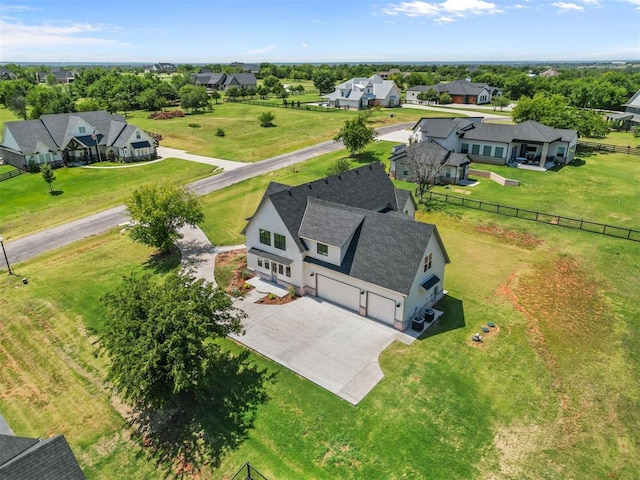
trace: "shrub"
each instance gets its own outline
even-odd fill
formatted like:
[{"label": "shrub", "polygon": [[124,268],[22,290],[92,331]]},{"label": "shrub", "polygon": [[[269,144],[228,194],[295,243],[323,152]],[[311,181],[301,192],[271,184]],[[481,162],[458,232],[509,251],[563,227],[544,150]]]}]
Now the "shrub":
[{"label": "shrub", "polygon": [[240,273],[243,279],[245,279],[245,280],[250,278],[253,276],[251,271],[245,268],[246,269],[242,269]]},{"label": "shrub", "polygon": [[33,173],[37,173],[40,171],[40,167],[39,166],[35,160],[32,159],[28,161],[27,168],[28,172]]},{"label": "shrub", "polygon": [[258,118],[262,127],[270,127],[274,126],[273,120],[275,119],[275,115],[272,112],[269,111],[261,113],[258,117]]},{"label": "shrub", "polygon": [[244,294],[241,290],[237,288],[233,288],[231,292],[231,295],[236,298],[244,296]]},{"label": "shrub", "polygon": [[289,285],[287,289],[289,296],[293,298],[294,297],[296,296],[296,287],[292,285]]},{"label": "shrub", "polygon": [[252,287],[252,285],[248,283],[244,283],[243,286],[244,289],[247,290],[251,289]]},{"label": "shrub", "polygon": [[178,110],[166,111],[154,112],[147,117],[150,119],[159,120],[175,118],[180,117],[186,116],[182,110],[176,109]]},{"label": "shrub", "polygon": [[268,297],[270,300],[275,300],[276,296],[274,293],[270,293],[269,292]]},{"label": "shrub", "polygon": [[225,132],[224,129],[218,127],[215,135],[220,137],[224,137],[225,136]]}]

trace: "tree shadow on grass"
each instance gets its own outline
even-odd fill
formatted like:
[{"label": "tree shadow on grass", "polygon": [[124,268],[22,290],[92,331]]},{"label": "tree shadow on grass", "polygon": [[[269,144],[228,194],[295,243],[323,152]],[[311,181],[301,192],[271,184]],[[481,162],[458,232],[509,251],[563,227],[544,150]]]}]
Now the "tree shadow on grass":
[{"label": "tree shadow on grass", "polygon": [[50,195],[54,196],[58,196],[63,194],[64,192],[61,190],[54,190],[50,192]]},{"label": "tree shadow on grass", "polygon": [[356,163],[366,164],[367,163],[380,162],[380,160],[376,154],[376,153],[370,151],[366,151],[354,155],[349,158]]},{"label": "tree shadow on grass", "polygon": [[219,466],[221,459],[230,451],[234,450],[246,440],[255,420],[257,408],[268,401],[265,385],[274,381],[276,374],[259,368],[248,360],[249,352],[244,351],[237,355],[222,353],[212,362],[208,384],[198,398],[182,398],[177,401],[177,406],[169,410],[144,409],[137,412],[135,419],[131,422],[147,454],[167,470],[166,478],[188,476],[199,473],[206,465]]},{"label": "tree shadow on grass", "polygon": [[164,274],[175,269],[180,265],[182,256],[180,250],[175,246],[169,253],[162,253],[158,252],[151,255],[147,261],[143,263],[143,268],[146,270],[150,270],[157,274]]},{"label": "tree shadow on grass", "polygon": [[435,309],[443,311],[443,315],[439,317],[435,324],[425,331],[425,333],[418,338],[425,339],[431,337],[464,327],[466,327],[463,303],[462,301],[447,294],[436,304]]}]

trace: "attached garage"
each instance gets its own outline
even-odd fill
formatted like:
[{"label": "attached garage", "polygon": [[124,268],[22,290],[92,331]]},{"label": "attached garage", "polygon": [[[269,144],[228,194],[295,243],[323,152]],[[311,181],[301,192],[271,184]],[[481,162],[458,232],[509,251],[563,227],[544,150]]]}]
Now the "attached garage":
[{"label": "attached garage", "polygon": [[395,318],[396,302],[393,300],[376,294],[371,292],[367,292],[367,316],[391,325],[393,325]]},{"label": "attached garage", "polygon": [[346,283],[318,274],[317,277],[317,296],[336,304],[355,311],[358,312],[360,307],[360,289]]}]

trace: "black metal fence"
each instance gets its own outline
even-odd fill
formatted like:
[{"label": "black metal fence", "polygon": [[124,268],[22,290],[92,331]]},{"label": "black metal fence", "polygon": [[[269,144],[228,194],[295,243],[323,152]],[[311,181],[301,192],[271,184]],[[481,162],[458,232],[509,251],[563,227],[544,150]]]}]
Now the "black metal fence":
[{"label": "black metal fence", "polygon": [[252,467],[249,462],[245,463],[231,479],[232,480],[267,480],[265,476],[264,476],[253,467]]},{"label": "black metal fence", "polygon": [[3,181],[20,175],[24,172],[23,171],[17,168],[14,169],[9,171],[2,174],[0,174],[0,181]]},{"label": "black metal fence", "polygon": [[310,111],[323,112],[334,112],[339,110],[337,109],[324,107],[312,104],[309,104],[291,100],[285,103],[281,101],[257,100],[246,100],[241,103],[262,106],[273,108],[284,108],[289,109]]},{"label": "black metal fence", "polygon": [[594,142],[583,141],[579,141],[577,144],[577,148],[585,150],[605,151],[609,152],[622,153],[640,156],[640,148],[636,147],[626,146],[621,146],[617,145]]},{"label": "black metal fence", "polygon": [[459,206],[522,219],[532,221],[574,229],[640,242],[640,230],[637,230],[579,219],[535,211],[488,202],[429,191],[426,194],[429,200],[441,201]]}]

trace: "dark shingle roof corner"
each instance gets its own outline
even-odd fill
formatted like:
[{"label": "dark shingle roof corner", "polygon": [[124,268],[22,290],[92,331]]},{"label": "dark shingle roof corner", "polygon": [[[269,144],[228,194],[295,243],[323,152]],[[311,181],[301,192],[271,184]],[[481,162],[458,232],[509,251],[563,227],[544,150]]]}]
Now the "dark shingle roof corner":
[{"label": "dark shingle roof corner", "polygon": [[0,435],[0,453],[10,450],[13,456],[5,460],[6,455],[1,455],[0,472],[0,480],[86,480],[86,479],[64,436],[60,435],[43,440]]}]

